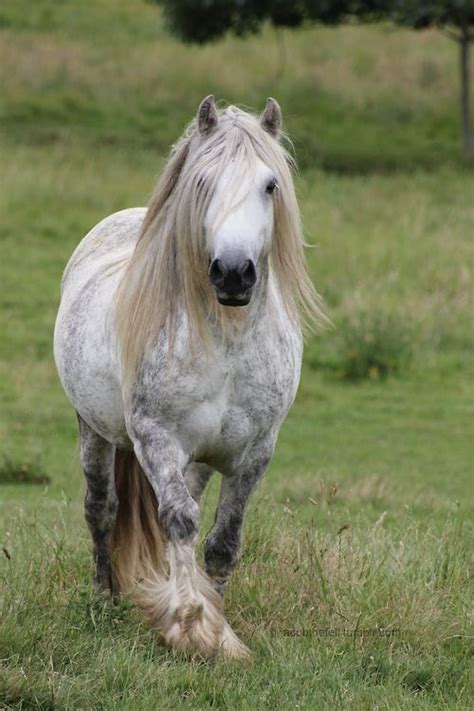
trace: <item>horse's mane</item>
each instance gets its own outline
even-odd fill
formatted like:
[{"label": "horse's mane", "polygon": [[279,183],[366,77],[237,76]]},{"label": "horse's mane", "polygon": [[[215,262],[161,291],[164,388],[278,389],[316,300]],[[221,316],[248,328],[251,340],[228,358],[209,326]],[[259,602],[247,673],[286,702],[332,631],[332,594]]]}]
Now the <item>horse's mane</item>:
[{"label": "horse's mane", "polygon": [[205,135],[199,132],[196,119],[192,121],[172,150],[170,158],[151,198],[136,247],[118,287],[116,303],[116,317],[124,381],[130,380],[146,352],[156,341],[163,329],[167,329],[169,341],[173,345],[178,313],[181,309],[186,313],[191,343],[208,342],[209,324],[222,324],[239,316],[245,318],[245,308],[231,309],[219,305],[207,277],[208,257],[206,252],[203,222],[218,179],[231,160],[235,166],[232,183],[228,185],[225,210],[231,209],[235,186],[239,184],[258,158],[274,172],[280,189],[274,192],[274,231],[270,255],[271,270],[275,276],[283,303],[291,318],[301,320],[304,330],[324,319],[320,307],[320,301],[306,271],[302,226],[292,178],[293,160],[283,145],[262,127],[258,117],[232,106],[219,111],[219,120],[214,129]]}]

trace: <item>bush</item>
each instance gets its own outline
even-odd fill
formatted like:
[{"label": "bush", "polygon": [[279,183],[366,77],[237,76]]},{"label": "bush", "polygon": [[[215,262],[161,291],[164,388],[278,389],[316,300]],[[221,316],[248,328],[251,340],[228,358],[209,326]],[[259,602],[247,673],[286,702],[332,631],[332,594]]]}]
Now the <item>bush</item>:
[{"label": "bush", "polygon": [[326,343],[319,341],[317,354],[310,346],[307,359],[311,367],[333,370],[341,377],[350,380],[370,379],[379,380],[391,374],[396,374],[407,368],[412,358],[414,347],[414,336],[412,326],[401,315],[363,309],[335,321],[336,330]]},{"label": "bush", "polygon": [[379,312],[360,312],[353,317],[345,319],[340,325],[338,330],[340,335],[341,345],[341,364],[343,376],[349,379],[371,378],[375,380],[399,372],[408,366],[413,352],[413,335],[409,326],[400,316]]},{"label": "bush", "polygon": [[50,483],[50,477],[42,470],[41,462],[24,461],[20,462],[12,460],[8,456],[4,456],[0,463],[0,484],[34,484],[41,485]]}]

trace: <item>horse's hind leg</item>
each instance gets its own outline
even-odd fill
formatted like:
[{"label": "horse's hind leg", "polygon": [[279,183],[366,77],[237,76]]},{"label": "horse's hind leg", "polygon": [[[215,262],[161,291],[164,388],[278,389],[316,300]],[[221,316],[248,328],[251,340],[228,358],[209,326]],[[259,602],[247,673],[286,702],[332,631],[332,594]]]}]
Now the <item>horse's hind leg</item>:
[{"label": "horse's hind leg", "polygon": [[85,517],[89,527],[93,544],[94,572],[93,584],[96,591],[110,590],[114,595],[116,592],[111,569],[109,546],[111,533],[113,529],[118,506],[118,502],[115,490],[114,471],[114,464],[115,448],[91,429],[78,414],[80,437],[80,454],[81,464],[86,478],[87,488],[85,499]]}]

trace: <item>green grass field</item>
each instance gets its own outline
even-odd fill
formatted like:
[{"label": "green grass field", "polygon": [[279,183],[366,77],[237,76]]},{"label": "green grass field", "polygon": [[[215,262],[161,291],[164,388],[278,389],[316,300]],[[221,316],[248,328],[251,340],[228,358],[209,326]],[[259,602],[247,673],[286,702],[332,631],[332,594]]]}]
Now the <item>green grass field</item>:
[{"label": "green grass field", "polygon": [[[470,708],[472,641],[469,554],[472,543],[473,408],[472,237],[474,225],[474,174],[461,166],[457,116],[456,47],[440,34],[396,31],[389,27],[310,28],[285,35],[288,60],[281,72],[277,37],[269,27],[260,37],[227,40],[204,48],[183,47],[166,35],[157,8],[140,0],[37,0],[8,0],[0,5],[0,151],[3,181],[0,193],[1,292],[0,391],[0,577],[0,708],[40,709],[285,708],[326,709]],[[89,541],[82,513],[83,484],[77,461],[75,416],[59,385],[52,359],[52,334],[62,270],[77,242],[102,217],[124,207],[145,204],[168,151],[203,96],[213,91],[218,98],[260,108],[269,94],[280,100],[301,168],[297,183],[307,239],[310,271],[335,326],[308,342],[300,392],[282,431],[274,460],[248,514],[243,558],[227,594],[226,616],[254,653],[253,665],[191,662],[163,649],[126,600],[116,606],[91,594]],[[203,503],[203,534],[210,528],[219,482],[213,481]]]}]

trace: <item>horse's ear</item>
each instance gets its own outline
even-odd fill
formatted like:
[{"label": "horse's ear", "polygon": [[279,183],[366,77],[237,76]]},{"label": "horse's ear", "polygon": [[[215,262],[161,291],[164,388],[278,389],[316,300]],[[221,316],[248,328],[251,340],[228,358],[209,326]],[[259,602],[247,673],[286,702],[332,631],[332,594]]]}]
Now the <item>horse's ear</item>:
[{"label": "horse's ear", "polygon": [[267,99],[266,106],[260,118],[261,127],[276,138],[279,138],[282,125],[282,114],[281,109],[277,101],[271,97]]},{"label": "horse's ear", "polygon": [[204,134],[212,131],[218,122],[218,115],[213,95],[208,95],[200,104],[197,117],[198,119],[198,124],[199,132]]}]

